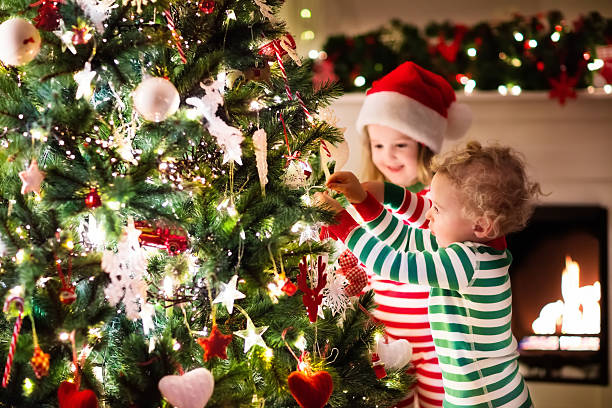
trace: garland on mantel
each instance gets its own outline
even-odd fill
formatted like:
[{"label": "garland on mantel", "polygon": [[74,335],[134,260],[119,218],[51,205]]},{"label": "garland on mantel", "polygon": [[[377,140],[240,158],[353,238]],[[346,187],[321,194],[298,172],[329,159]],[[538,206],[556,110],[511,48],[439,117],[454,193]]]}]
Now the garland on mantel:
[{"label": "garland on mantel", "polygon": [[549,96],[564,104],[567,98],[576,98],[575,88],[586,88],[591,91],[602,87],[607,94],[612,91],[612,19],[602,17],[598,12],[592,12],[569,23],[558,10],[530,17],[516,14],[508,21],[479,23],[471,27],[450,22],[428,24],[423,32],[413,25],[394,20],[389,25],[368,33],[352,37],[340,35],[331,37],[327,40],[315,65],[315,85],[330,80],[339,81],[346,92],[363,91],[371,86],[372,82],[389,72],[402,62],[410,60],[444,76],[457,89],[470,93],[474,90],[496,90],[500,93],[517,95],[524,90],[550,90]]}]

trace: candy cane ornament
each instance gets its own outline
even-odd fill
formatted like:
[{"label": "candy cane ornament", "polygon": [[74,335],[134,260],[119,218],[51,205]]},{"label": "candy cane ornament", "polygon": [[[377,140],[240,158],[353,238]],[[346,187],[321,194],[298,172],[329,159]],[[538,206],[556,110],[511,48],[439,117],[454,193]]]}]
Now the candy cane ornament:
[{"label": "candy cane ornament", "polygon": [[19,310],[19,314],[15,323],[7,360],[5,365],[5,369],[3,378],[2,383],[2,387],[6,388],[9,380],[11,368],[17,343],[17,341],[22,324],[24,308],[24,302],[22,298],[17,296],[14,296],[7,299],[4,304],[3,310],[6,314],[9,309],[11,303],[14,302]]}]

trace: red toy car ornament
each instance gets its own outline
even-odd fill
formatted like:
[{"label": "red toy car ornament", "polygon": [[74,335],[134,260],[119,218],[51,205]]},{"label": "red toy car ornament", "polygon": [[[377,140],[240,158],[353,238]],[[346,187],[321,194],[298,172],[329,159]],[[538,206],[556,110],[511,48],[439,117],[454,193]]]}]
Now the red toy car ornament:
[{"label": "red toy car ornament", "polygon": [[138,229],[142,231],[139,237],[139,242],[141,246],[152,247],[166,250],[171,255],[175,255],[183,252],[188,249],[188,243],[187,234],[185,230],[179,227],[156,225],[152,224],[147,221],[135,221],[134,225],[136,229]]}]

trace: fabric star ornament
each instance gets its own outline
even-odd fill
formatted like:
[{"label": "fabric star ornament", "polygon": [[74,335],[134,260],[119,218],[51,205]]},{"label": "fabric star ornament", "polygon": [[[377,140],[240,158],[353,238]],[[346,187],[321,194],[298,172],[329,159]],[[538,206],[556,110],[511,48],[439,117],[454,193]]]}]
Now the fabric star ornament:
[{"label": "fabric star ornament", "polygon": [[265,349],[267,346],[265,342],[261,336],[268,328],[268,326],[256,327],[253,323],[250,318],[247,317],[247,326],[246,330],[236,331],[233,333],[245,340],[244,348],[244,352],[247,353],[253,346],[257,345]]},{"label": "fabric star ornament", "polygon": [[567,72],[563,69],[558,79],[548,78],[551,88],[549,95],[550,98],[558,98],[561,105],[564,105],[567,98],[576,98],[576,94],[575,87],[577,83],[578,79],[577,77],[568,77]]},{"label": "fabric star ornament", "polygon": [[213,301],[213,303],[220,303],[224,305],[228,311],[229,314],[231,315],[233,311],[234,301],[238,299],[242,299],[245,298],[245,295],[237,290],[237,283],[238,275],[234,275],[227,284],[222,282],[221,285],[221,291]]},{"label": "fabric star ornament", "polygon": [[36,159],[33,159],[30,164],[27,170],[20,172],[19,176],[22,181],[21,193],[25,195],[30,192],[34,192],[40,196],[41,184],[45,176],[45,172],[41,172],[39,169],[38,164]]},{"label": "fabric star ornament", "polygon": [[87,100],[91,99],[93,93],[91,85],[91,82],[96,75],[97,75],[97,71],[91,71],[91,64],[88,62],[85,63],[84,69],[74,74],[74,79],[77,83],[78,87],[75,98],[78,99],[83,98]]},{"label": "fabric star ornament", "polygon": [[71,30],[67,30],[64,23],[64,19],[60,19],[59,30],[53,31],[53,33],[62,41],[61,46],[62,52],[65,52],[66,48],[68,48],[72,54],[76,55],[77,51],[72,41],[73,34],[74,34]]},{"label": "fabric star ornament", "polygon": [[233,337],[232,334],[224,335],[218,328],[216,324],[213,326],[209,337],[197,339],[198,344],[203,348],[204,352],[203,357],[204,361],[209,361],[213,357],[218,357],[222,359],[227,359],[227,355],[226,350]]}]

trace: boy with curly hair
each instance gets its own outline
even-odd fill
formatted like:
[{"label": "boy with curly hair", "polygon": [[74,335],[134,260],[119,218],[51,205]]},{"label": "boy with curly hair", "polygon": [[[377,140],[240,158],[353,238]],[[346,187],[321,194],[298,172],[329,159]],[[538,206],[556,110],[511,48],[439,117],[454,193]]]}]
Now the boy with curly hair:
[{"label": "boy with curly hair", "polygon": [[[434,174],[430,191],[431,207],[426,214],[430,229],[414,229],[402,223],[383,207],[379,200],[397,186],[379,183],[365,183],[366,190],[352,173],[340,172],[333,175],[327,183],[328,187],[345,195],[365,221],[365,227],[359,225],[339,203],[325,193],[318,198],[335,212],[337,224],[328,227],[365,265],[383,278],[431,287],[428,310],[435,347],[441,367],[445,394],[443,407],[531,407],[532,403],[525,383],[518,369],[517,343],[511,331],[512,297],[508,271],[512,258],[506,247],[505,234],[523,229],[531,214],[535,198],[541,193],[539,185],[528,180],[523,162],[511,148],[495,146],[484,147],[476,142],[470,142],[463,148],[442,156],[436,156],[432,164]],[[404,201],[418,198],[407,191],[402,191],[408,196]]]}]

